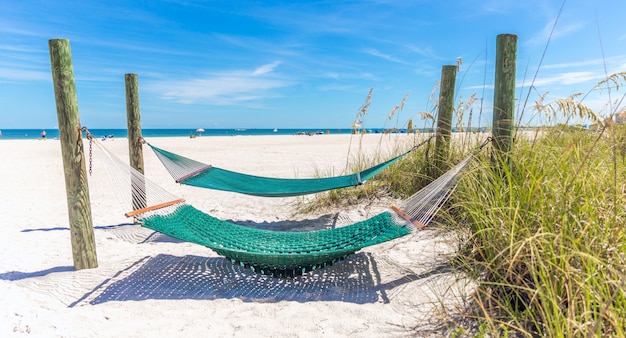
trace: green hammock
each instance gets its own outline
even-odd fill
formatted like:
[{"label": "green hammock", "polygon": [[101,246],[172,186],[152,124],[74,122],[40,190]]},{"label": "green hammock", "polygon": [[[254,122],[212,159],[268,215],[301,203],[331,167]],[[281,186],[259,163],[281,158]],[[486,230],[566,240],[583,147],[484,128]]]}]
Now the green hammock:
[{"label": "green hammock", "polygon": [[175,208],[173,212],[164,215],[156,214],[139,220],[142,226],[173,237],[207,247],[236,263],[243,265],[263,274],[270,274],[278,276],[291,276],[298,275],[310,270],[327,266],[365,247],[381,243],[406,235],[411,231],[405,222],[394,221],[394,215],[385,212],[364,221],[340,228],[301,232],[272,231],[248,227],[227,222],[204,213],[184,203]]},{"label": "green hammock", "polygon": [[377,244],[407,235],[415,229],[427,226],[437,212],[449,198],[462,171],[477,153],[476,151],[432,182],[399,204],[390,208],[393,212],[386,211],[366,220],[343,227],[305,232],[291,232],[275,231],[253,228],[227,222],[204,213],[186,204],[177,202],[163,209],[148,208],[150,212],[139,217],[140,224],[145,227],[182,240],[202,245],[235,262],[261,273],[282,276],[291,276],[300,274],[310,270],[327,266],[365,247]]},{"label": "green hammock", "polygon": [[[221,220],[198,210],[172,195],[148,179],[141,173],[111,154],[96,139],[96,143],[117,166],[117,174],[109,175],[113,182],[118,182],[126,193],[130,184],[134,193],[141,194],[149,206],[134,210],[132,215],[142,226],[179,239],[208,247],[220,255],[260,273],[282,276],[298,275],[310,270],[327,266],[365,247],[381,243],[404,236],[419,228],[426,227],[450,196],[462,171],[484,146],[487,141],[463,160],[411,196],[390,208],[395,212],[386,211],[368,219],[344,227],[304,232],[273,231],[248,227]],[[129,176],[127,180],[118,180],[125,175]]]},{"label": "green hammock", "polygon": [[256,176],[227,170],[205,164],[167,151],[148,144],[152,149],[177,183],[210,189],[234,192],[258,196],[271,197],[278,197],[295,196],[316,193],[329,190],[360,185],[374,176],[395,162],[429,141],[431,137],[406,152],[377,165],[359,172],[349,175],[321,178],[277,178]]}]

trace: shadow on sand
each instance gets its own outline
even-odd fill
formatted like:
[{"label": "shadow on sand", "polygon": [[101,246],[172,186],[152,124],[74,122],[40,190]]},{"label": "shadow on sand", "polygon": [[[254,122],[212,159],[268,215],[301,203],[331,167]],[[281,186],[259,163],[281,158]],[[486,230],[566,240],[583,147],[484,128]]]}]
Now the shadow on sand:
[{"label": "shadow on sand", "polygon": [[[23,232],[36,232],[43,231],[41,232],[56,231],[68,231],[71,229],[67,227],[51,227],[49,228],[42,228],[24,229],[20,231]],[[110,225],[94,226],[94,229],[99,230],[109,230],[118,228],[124,226],[133,226],[136,224],[132,223],[122,223],[120,224]]]},{"label": "shadow on sand", "polygon": [[[271,303],[283,301],[308,302],[315,301],[339,301],[360,304],[380,302],[389,303],[388,292],[400,286],[436,275],[450,272],[450,267],[444,263],[429,265],[424,273],[415,274],[400,268],[396,269],[394,280],[383,283],[376,259],[371,253],[359,252],[327,268],[312,271],[297,277],[281,278],[258,274],[249,269],[233,264],[223,257],[205,257],[190,255],[180,257],[166,254],[144,257],[111,276],[68,306],[72,307],[89,304],[93,305],[114,301],[137,301],[153,299],[190,299],[203,300],[226,299],[239,299],[245,302],[264,302]],[[230,221],[242,225],[270,229],[309,230],[313,228],[334,227],[338,219],[336,215],[325,215],[317,219],[312,220],[257,223],[249,221]],[[51,273],[72,271],[74,267],[62,266],[35,272],[24,272],[14,271],[0,274],[0,280],[12,281],[43,276]],[[139,236],[128,236],[125,240],[141,244],[151,242],[182,242],[176,239],[154,232]],[[100,230],[117,232],[122,229],[128,229],[132,235],[134,231],[130,223],[95,227]],[[28,229],[22,231],[41,231],[70,230],[66,228],[54,228]],[[381,264],[391,264],[382,259]]]},{"label": "shadow on sand", "polygon": [[[250,220],[238,220],[228,219],[227,222],[244,226],[270,230],[285,231],[308,231],[331,228],[335,228],[338,225],[347,225],[352,221],[344,218],[339,214],[326,214],[314,219],[294,220],[288,220],[257,222]],[[122,227],[139,226],[137,223],[122,223],[111,225],[99,225],[92,227],[96,230],[115,230]],[[60,227],[38,228],[32,228],[20,230],[25,233],[30,232],[67,231],[70,231],[69,227]]]},{"label": "shadow on sand", "polygon": [[340,301],[360,304],[380,302],[389,303],[387,291],[407,283],[448,271],[448,267],[444,265],[435,267],[426,273],[418,275],[408,273],[390,282],[382,283],[376,262],[370,253],[358,253],[330,267],[310,272],[298,277],[286,278],[277,278],[256,273],[220,257],[204,257],[189,255],[181,257],[163,254],[152,257],[144,257],[87,293],[69,306],[89,304],[94,305],[112,301],[138,301],[152,299],[188,299],[203,300],[226,299],[239,299],[245,302],[264,302],[271,303],[283,301],[308,302],[313,301]]},{"label": "shadow on sand", "polygon": [[32,278],[45,276],[54,273],[73,271],[76,269],[72,266],[60,266],[38,271],[32,272],[28,272],[12,271],[4,273],[0,273],[0,280],[13,281],[17,281]]}]

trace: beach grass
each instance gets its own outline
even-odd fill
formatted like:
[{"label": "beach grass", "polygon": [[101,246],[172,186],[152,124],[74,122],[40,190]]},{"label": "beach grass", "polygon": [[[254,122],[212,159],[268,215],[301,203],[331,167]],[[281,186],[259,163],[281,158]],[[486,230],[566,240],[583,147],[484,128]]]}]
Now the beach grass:
[{"label": "beach grass", "polygon": [[[408,197],[427,184],[431,179],[432,175],[429,171],[433,152],[434,138],[430,142],[424,144],[362,185],[329,191],[321,194],[317,194],[313,200],[308,201],[301,206],[301,211],[305,212],[334,207],[342,208],[375,199],[390,198],[401,198]],[[379,148],[372,154],[365,154],[359,151],[351,155],[348,160],[343,174],[358,172],[383,162],[395,156],[408,150],[412,144],[418,145],[428,139],[429,135],[423,135],[415,134],[392,135],[380,134]],[[337,173],[319,170],[315,173],[315,177],[329,177]],[[364,134],[354,134],[357,143]]]},{"label": "beach grass", "polygon": [[[497,336],[512,334],[526,336],[626,336],[626,236],[624,227],[626,221],[626,125],[610,125],[602,132],[559,126],[526,131],[524,137],[517,137],[510,155],[511,167],[498,162],[489,149],[481,154],[460,181],[447,207],[438,215],[436,223],[463,234],[459,252],[452,264],[473,277],[479,282],[471,305],[464,316],[471,319],[483,334]],[[360,200],[384,196],[401,198],[413,193],[432,179],[427,169],[430,162],[426,147],[388,169],[371,184],[355,188],[338,190],[318,198],[316,206],[335,203],[356,204]],[[453,147],[450,162],[460,159],[474,143],[467,142],[465,147]],[[463,137],[456,140],[463,143]]]},{"label": "beach grass", "polygon": [[[477,285],[470,307],[463,310],[464,320],[452,324],[449,332],[454,336],[470,332],[477,336],[544,336],[565,337],[626,336],[626,183],[626,125],[613,123],[616,111],[605,117],[582,104],[579,94],[544,104],[542,95],[536,103],[535,113],[550,116],[548,126],[532,128],[516,133],[511,152],[504,159],[489,149],[481,154],[461,180],[448,204],[437,217],[436,223],[460,234],[459,251],[451,264],[476,279]],[[383,196],[401,198],[412,194],[432,180],[430,147],[424,147],[388,169],[367,185],[357,188],[337,190],[319,197],[308,206],[314,208],[327,205],[355,204],[364,199]],[[464,132],[454,139],[449,161],[455,163],[480,143],[474,133]],[[622,72],[600,83],[614,82],[616,89],[625,81]],[[355,169],[377,160],[360,158],[353,163]],[[585,129],[571,120],[591,122],[593,128]]]},{"label": "beach grass", "polygon": [[624,336],[626,325],[626,294],[624,290],[626,262],[626,240],[624,230],[626,222],[626,164],[623,153],[625,126],[612,125],[599,133],[562,126],[542,130],[542,136],[516,142],[511,154],[512,167],[484,160],[458,186],[450,212],[458,227],[470,227],[469,240],[457,258],[458,265],[481,281],[474,296],[475,312],[468,314],[487,324],[493,334],[511,330],[524,335],[555,336]]}]

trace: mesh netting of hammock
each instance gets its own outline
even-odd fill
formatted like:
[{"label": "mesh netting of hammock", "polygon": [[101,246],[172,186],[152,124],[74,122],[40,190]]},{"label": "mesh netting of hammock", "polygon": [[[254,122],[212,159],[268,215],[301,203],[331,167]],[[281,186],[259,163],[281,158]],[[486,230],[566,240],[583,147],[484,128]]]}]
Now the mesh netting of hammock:
[{"label": "mesh netting of hammock", "polygon": [[248,227],[224,221],[203,212],[187,204],[181,204],[166,214],[155,214],[140,219],[140,225],[181,240],[202,245],[231,260],[233,263],[248,267],[260,273],[281,276],[289,276],[298,275],[310,270],[324,267],[342,259],[365,247],[385,242],[411,233],[410,227],[405,222],[397,220],[395,216],[388,212],[384,212],[366,220],[343,227],[302,232],[273,231]]},{"label": "mesh netting of hammock", "polygon": [[92,140],[104,154],[118,169],[117,173],[109,172],[109,177],[115,185],[121,188],[122,196],[129,196],[127,187],[132,186],[133,206],[135,211],[131,213],[142,226],[181,240],[205,246],[235,263],[248,267],[257,272],[277,276],[292,276],[330,265],[363,248],[399,238],[428,225],[437,212],[449,198],[462,171],[484,145],[422,189],[392,208],[371,218],[343,227],[302,232],[275,231],[249,227],[221,220],[197,209],[172,195],[137,171],[106,150],[98,140]]},{"label": "mesh netting of hammock", "polygon": [[147,143],[155,153],[175,181],[185,185],[266,197],[283,197],[310,194],[336,189],[361,185],[397,161],[431,140],[432,136],[403,153],[386,161],[364,170],[352,174],[340,176],[316,178],[283,178],[263,177],[236,172],[212,166],[162,149]]}]

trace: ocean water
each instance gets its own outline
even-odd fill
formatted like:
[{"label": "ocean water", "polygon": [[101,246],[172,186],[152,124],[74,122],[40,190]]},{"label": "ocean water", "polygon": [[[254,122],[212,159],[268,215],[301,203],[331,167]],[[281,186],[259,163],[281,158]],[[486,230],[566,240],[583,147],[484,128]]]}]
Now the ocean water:
[{"label": "ocean water", "polygon": [[[317,129],[249,129],[237,128],[239,129],[207,129],[203,132],[198,132],[194,129],[142,129],[142,135],[145,137],[190,137],[191,135],[202,136],[240,136],[263,135],[288,135],[305,134],[347,134],[351,133],[351,129],[339,129],[335,128]],[[0,140],[11,139],[37,139],[41,138],[42,129],[0,129],[1,135]],[[90,133],[97,137],[127,137],[127,129],[90,129]],[[59,138],[59,133],[58,129],[46,129],[46,138],[50,139]],[[367,131],[373,133],[380,133],[383,129],[368,129]]]}]

